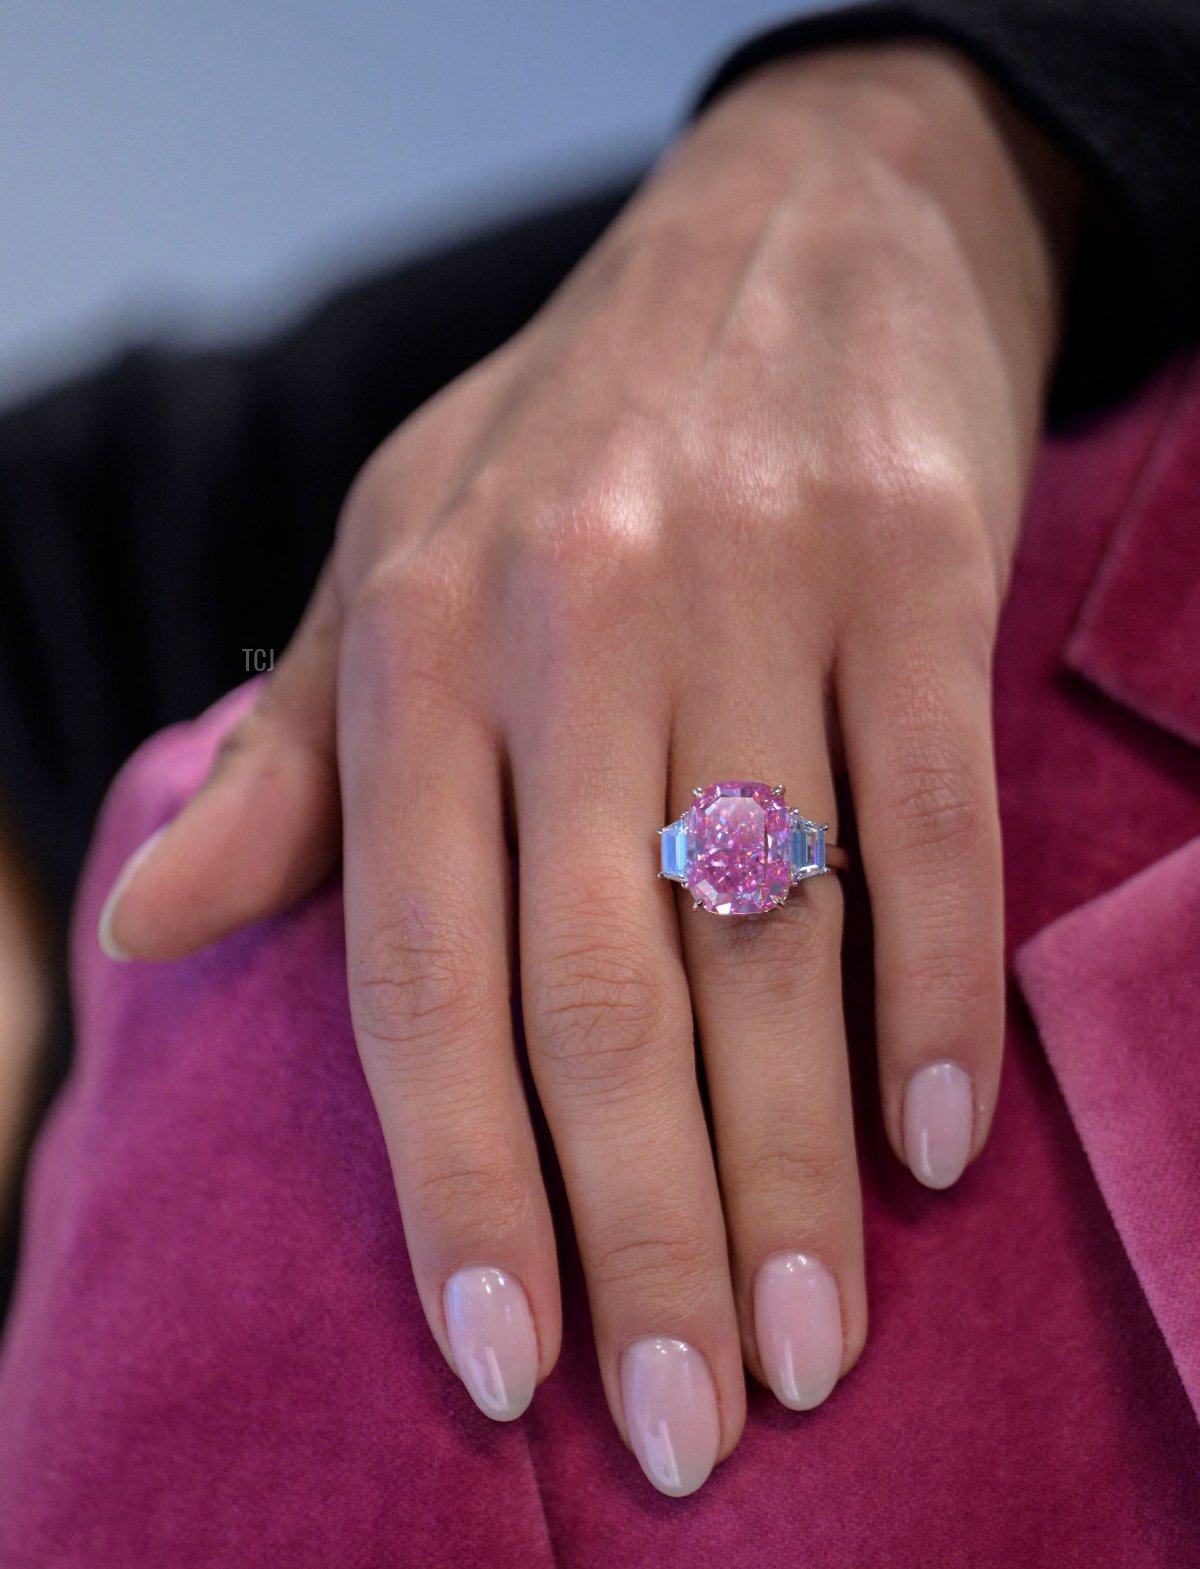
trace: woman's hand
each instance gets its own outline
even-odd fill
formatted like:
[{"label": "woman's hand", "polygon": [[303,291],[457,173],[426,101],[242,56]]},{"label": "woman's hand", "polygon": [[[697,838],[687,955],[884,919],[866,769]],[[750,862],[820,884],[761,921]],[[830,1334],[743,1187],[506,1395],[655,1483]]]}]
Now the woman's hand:
[{"label": "woman's hand", "polygon": [[[306,621],[197,796],[119,885],[102,928],[110,952],[147,959],[179,957],[307,893],[343,858],[349,979],[355,1033],[389,1150],[416,1280],[437,1343],[490,1416],[516,1417],[556,1360],[561,1332],[555,1244],[511,1029],[515,961],[532,1070],[562,1168],[587,1277],[601,1373],[614,1420],[659,1489],[687,1494],[736,1443],[745,1417],[743,1363],[793,1409],[816,1406],[859,1355],[867,1328],[859,1198],[839,978],[842,902],[834,877],[805,883],[769,918],[713,919],[656,878],[656,827],[683,811],[693,786],[732,776],[781,782],[808,817],[833,822],[835,774],[848,768],[874,914],[882,1113],[894,1150],[929,1187],[951,1184],[985,1141],[1000,1072],[1003,1001],[1000,845],[990,729],[990,659],[1058,328],[1057,248],[1066,248],[1077,193],[1059,158],[948,51],[907,46],[827,53],[770,67],[730,91],[682,138],[601,242],[529,326],[397,430],[356,482]],[[715,1118],[715,1160],[694,1072],[696,1025]]]}]

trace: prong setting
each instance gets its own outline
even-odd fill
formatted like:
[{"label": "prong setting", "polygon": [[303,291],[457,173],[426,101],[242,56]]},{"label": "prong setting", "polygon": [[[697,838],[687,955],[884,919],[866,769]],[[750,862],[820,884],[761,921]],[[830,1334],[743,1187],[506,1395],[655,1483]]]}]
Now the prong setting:
[{"label": "prong setting", "polygon": [[688,891],[693,908],[723,915],[757,914],[780,908],[787,902],[790,889],[807,879],[847,867],[848,857],[836,846],[826,844],[829,823],[816,823],[785,803],[785,786],[759,782],[733,782],[692,789],[693,804],[681,817],[657,830],[660,844],[658,879],[676,882]]}]

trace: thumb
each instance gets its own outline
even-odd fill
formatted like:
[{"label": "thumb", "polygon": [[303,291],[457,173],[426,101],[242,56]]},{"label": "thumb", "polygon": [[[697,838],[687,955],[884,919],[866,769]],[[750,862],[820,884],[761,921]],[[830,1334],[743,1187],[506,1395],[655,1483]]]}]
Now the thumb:
[{"label": "thumb", "polygon": [[110,958],[164,960],[185,956],[299,900],[321,883],[337,863],[340,850],[340,809],[336,752],[336,677],[341,618],[332,577],[327,566],[291,643],[248,711],[223,740],[208,777],[176,818],[138,847],[120,872],[101,912],[98,934],[99,945]]}]

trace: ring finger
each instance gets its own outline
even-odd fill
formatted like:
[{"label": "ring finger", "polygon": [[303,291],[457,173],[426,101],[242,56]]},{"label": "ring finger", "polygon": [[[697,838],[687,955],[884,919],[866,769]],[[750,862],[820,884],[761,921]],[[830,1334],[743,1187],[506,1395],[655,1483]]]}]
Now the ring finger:
[{"label": "ring finger", "polygon": [[[521,848],[520,921],[523,1008],[533,1073],[558,1152],[585,1271],[601,1372],[613,1417],[655,1487],[675,1497],[693,1492],[738,1439],[744,1415],[744,1382],[719,1191],[696,1077],[691,1014],[672,911],[661,902],[645,861],[645,840],[630,824],[649,823],[661,812],[665,785],[664,726],[645,708],[632,714],[592,688],[591,708],[572,700],[570,676],[512,749]],[[609,681],[605,693],[626,690],[619,681]],[[648,772],[646,758],[664,759]]]},{"label": "ring finger", "polygon": [[[822,1402],[858,1356],[867,1330],[860,1200],[840,984],[841,896],[834,877],[818,876],[788,886],[787,860],[770,875],[781,879],[787,903],[766,913],[720,914],[683,907],[684,948],[708,1081],[745,1363],[791,1409],[806,1410]],[[787,822],[787,805],[834,829],[834,798],[819,687],[798,676],[755,710],[741,690],[727,707],[719,697],[680,715],[672,771],[672,806],[688,805],[693,787],[728,778],[731,763],[769,787],[746,796],[707,790],[688,815],[697,830],[690,892],[707,903],[754,902],[752,888],[763,876],[762,856],[739,856],[737,842]],[[781,781],[789,787],[783,799],[768,794]]]}]

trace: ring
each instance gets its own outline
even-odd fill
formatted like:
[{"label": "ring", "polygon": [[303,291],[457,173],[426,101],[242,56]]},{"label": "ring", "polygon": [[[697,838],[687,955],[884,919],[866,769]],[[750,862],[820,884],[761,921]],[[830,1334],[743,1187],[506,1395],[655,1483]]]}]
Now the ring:
[{"label": "ring", "polygon": [[720,915],[763,914],[784,904],[791,887],[808,878],[848,867],[846,851],[825,841],[829,825],[813,822],[785,803],[784,787],[758,782],[721,782],[693,790],[694,803],[678,820],[659,830],[661,845],[661,877],[687,886],[695,906]]}]

